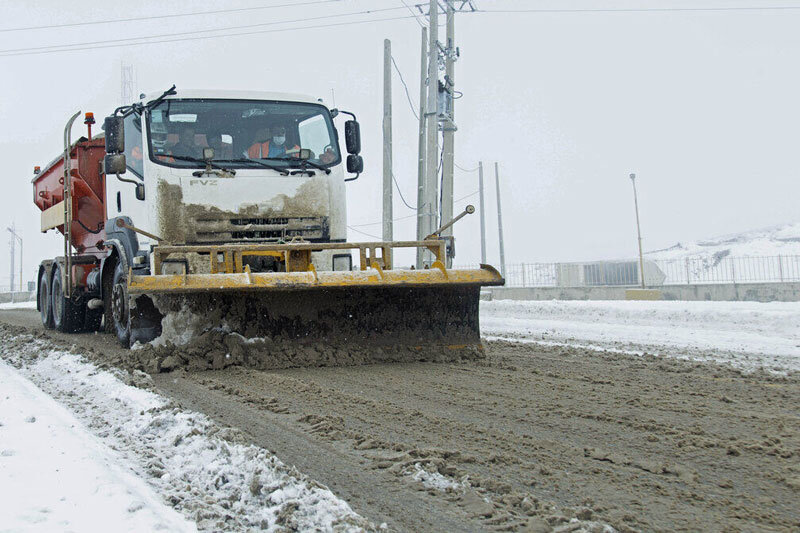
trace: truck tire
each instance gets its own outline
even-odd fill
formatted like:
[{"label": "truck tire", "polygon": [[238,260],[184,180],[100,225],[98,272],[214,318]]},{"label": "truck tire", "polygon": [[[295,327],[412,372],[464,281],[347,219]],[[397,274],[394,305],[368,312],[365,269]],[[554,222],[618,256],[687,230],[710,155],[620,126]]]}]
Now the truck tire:
[{"label": "truck tire", "polygon": [[48,277],[48,273],[46,269],[42,269],[39,280],[38,305],[43,326],[47,329],[54,329],[51,301],[50,283]]},{"label": "truck tire", "polygon": [[61,265],[57,265],[53,270],[53,275],[51,279],[51,305],[54,328],[65,333],[72,333],[80,331],[82,329],[84,322],[85,305],[79,301],[74,301],[64,296],[62,277],[62,269]]},{"label": "truck tire", "polygon": [[111,306],[113,322],[113,329],[121,345],[125,347],[130,347],[130,313],[129,300],[127,288],[127,273],[123,262],[121,260],[116,264],[113,276],[111,290]]}]

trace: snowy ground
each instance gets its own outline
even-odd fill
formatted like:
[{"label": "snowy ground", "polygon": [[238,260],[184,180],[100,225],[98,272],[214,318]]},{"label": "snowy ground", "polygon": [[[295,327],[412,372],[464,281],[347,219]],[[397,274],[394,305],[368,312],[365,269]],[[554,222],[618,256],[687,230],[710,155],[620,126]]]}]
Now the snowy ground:
[{"label": "snowy ground", "polygon": [[745,369],[761,368],[772,371],[800,370],[800,302],[782,303],[732,302],[634,301],[512,301],[481,301],[481,328],[483,336],[518,341],[578,345],[594,348],[652,353],[675,357],[723,362]]},{"label": "snowy ground", "polygon": [[[236,432],[220,428],[201,414],[183,411],[147,388],[150,378],[142,373],[126,376],[99,369],[79,355],[53,349],[47,342],[25,335],[3,338],[0,356],[18,368],[2,364],[0,376],[0,491],[0,531],[50,531],[72,529],[79,531],[189,531],[195,528],[208,531],[238,531],[250,528],[353,531],[375,529],[333,493],[284,464],[263,448],[242,444]],[[36,422],[24,422],[29,417],[36,417]]]},{"label": "snowy ground", "polygon": [[83,532],[126,531],[196,531],[196,527],[163,501],[145,482],[120,465],[125,463],[121,457],[90,433],[73,415],[4,362],[0,361],[0,480],[0,531],[79,531]]},{"label": "snowy ground", "polygon": [[17,309],[36,309],[37,302],[35,301],[16,302],[12,302],[0,303],[0,310]]}]

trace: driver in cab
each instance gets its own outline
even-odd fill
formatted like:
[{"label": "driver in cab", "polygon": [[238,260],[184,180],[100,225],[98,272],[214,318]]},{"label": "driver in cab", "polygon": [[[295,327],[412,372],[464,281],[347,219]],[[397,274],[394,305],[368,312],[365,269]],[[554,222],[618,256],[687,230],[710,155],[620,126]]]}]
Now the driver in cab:
[{"label": "driver in cab", "polygon": [[287,148],[286,137],[286,128],[283,126],[273,126],[271,130],[263,129],[258,130],[253,143],[249,148],[247,152],[248,157],[252,159],[280,158],[291,157],[298,157],[300,148],[296,145]]}]

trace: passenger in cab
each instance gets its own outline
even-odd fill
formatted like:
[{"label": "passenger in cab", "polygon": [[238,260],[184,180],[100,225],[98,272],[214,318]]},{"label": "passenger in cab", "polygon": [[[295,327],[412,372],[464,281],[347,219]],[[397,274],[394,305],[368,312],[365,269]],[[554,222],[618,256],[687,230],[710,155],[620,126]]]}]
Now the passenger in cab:
[{"label": "passenger in cab", "polygon": [[262,129],[257,131],[256,136],[253,143],[248,150],[248,157],[252,159],[273,158],[298,157],[300,148],[297,144],[289,148],[286,141],[286,128],[283,126],[275,126],[270,131],[271,135],[267,135],[267,129]]}]

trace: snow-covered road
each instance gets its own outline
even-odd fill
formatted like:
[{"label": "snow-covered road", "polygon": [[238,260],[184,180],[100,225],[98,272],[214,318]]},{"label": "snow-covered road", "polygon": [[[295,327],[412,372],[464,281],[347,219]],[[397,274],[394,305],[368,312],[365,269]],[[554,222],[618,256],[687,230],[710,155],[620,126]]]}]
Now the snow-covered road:
[{"label": "snow-covered road", "polygon": [[800,370],[800,302],[787,303],[652,301],[504,301],[481,301],[481,328],[483,336],[517,341],[580,345],[592,348],[654,353],[660,355],[722,362],[746,369],[761,368],[778,371]]},{"label": "snow-covered road", "polygon": [[195,525],[165,503],[143,480],[132,473],[121,456],[92,435],[72,414],[0,359],[0,473],[0,532],[42,531],[73,531],[88,532],[125,531],[134,532],[159,530],[181,532],[197,531]]},{"label": "snow-covered road", "polygon": [[80,355],[56,349],[48,342],[27,335],[0,338],[0,518],[0,531],[167,531],[275,529],[362,531],[375,527],[352,511],[347,503],[262,448],[241,443],[237,432],[221,428],[202,414],[185,411],[148,389],[150,377],[138,371],[133,374],[103,370]]}]

